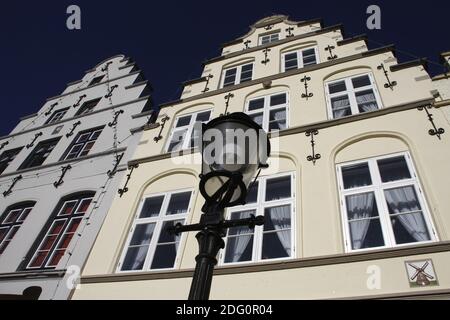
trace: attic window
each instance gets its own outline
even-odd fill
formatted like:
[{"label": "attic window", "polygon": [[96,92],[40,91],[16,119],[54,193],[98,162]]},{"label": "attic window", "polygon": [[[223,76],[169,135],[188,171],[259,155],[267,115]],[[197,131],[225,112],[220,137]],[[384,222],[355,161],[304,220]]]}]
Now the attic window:
[{"label": "attic window", "polygon": [[101,82],[105,76],[103,75],[96,77],[93,79],[92,80],[88,86],[92,86]]},{"label": "attic window", "polygon": [[80,108],[76,114],[76,116],[87,114],[93,111],[93,110],[97,105],[101,99],[102,98],[98,98],[88,101],[86,101]]},{"label": "attic window", "polygon": [[260,44],[260,45],[264,45],[269,43],[274,42],[279,40],[279,33],[277,32],[278,33],[273,33],[265,35],[260,36],[259,40]]}]

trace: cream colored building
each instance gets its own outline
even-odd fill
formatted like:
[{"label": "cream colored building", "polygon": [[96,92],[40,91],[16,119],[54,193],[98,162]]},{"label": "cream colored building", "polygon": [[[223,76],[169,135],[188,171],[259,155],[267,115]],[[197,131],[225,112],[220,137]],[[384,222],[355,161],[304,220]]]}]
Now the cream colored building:
[{"label": "cream colored building", "polygon": [[225,248],[219,255],[211,292],[211,299],[305,299],[450,297],[450,199],[448,191],[450,147],[448,135],[439,128],[449,132],[449,98],[442,93],[439,102],[435,102],[437,88],[425,69],[423,60],[398,64],[393,46],[368,49],[364,35],[345,39],[341,25],[324,27],[319,19],[294,23],[285,16],[273,16],[258,21],[244,37],[223,45],[222,56],[206,61],[201,78],[186,82],[180,99],[162,105],[158,120],[159,126],[145,131],[129,166],[135,167],[127,184],[129,191],[121,197],[116,196],[82,273],[81,287],[73,292],[72,299],[187,299],[198,247],[194,232],[175,238],[161,232],[176,221],[198,223],[204,199],[198,192],[199,155],[189,142],[195,121],[207,121],[226,112],[245,112],[271,133],[272,152],[269,169],[263,171],[256,187],[251,190],[245,206],[227,210],[227,218],[244,217],[251,213],[266,216],[266,225],[253,230],[232,228],[227,236]]}]

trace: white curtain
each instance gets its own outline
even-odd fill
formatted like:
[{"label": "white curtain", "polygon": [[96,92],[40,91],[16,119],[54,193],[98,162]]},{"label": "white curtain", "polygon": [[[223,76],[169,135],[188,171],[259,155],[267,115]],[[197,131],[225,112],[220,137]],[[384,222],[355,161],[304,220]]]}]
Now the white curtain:
[{"label": "white curtain", "polygon": [[[357,250],[362,248],[365,239],[370,225],[371,220],[368,219],[373,211],[374,201],[374,193],[366,193],[364,194],[353,195],[346,197],[347,205],[348,217],[350,224],[350,229],[353,249]],[[358,221],[351,221],[356,220]]]},{"label": "white curtain", "polygon": [[254,115],[250,115],[250,116],[254,122],[255,121],[258,124],[262,126],[263,116],[262,112],[261,114]]},{"label": "white curtain", "polygon": [[334,118],[338,118],[343,117],[347,114],[347,112],[350,107],[350,103],[347,95],[343,97],[337,98],[336,99],[332,99],[332,106],[334,117]]},{"label": "white curtain", "polygon": [[[154,223],[150,224],[142,225],[137,225],[131,241],[130,246],[128,250],[127,256],[124,262],[124,266],[129,265],[125,270],[136,270],[141,269],[145,261],[148,250],[149,244],[153,235],[155,224]],[[134,255],[129,253],[136,250],[136,246],[138,249]],[[126,261],[130,259],[131,261]]]},{"label": "white curtain", "polygon": [[365,94],[357,95],[356,96],[357,103],[359,108],[360,108],[360,112],[366,112],[373,111],[378,109],[378,107],[375,96],[373,92],[374,91],[367,91]]},{"label": "white curtain", "polygon": [[280,110],[272,111],[271,114],[271,118],[277,122],[278,128],[278,129],[282,129],[286,128],[286,109],[282,109]]},{"label": "white curtain", "polygon": [[421,242],[430,240],[430,239],[426,224],[423,217],[422,212],[413,187],[409,185],[409,187],[398,188],[385,191],[386,199],[388,203],[390,213],[395,214],[409,212],[408,214],[402,214],[397,216],[400,222],[407,231],[416,241]]},{"label": "white curtain", "polygon": [[[233,230],[233,236],[228,239],[227,245],[227,249],[226,262],[239,262],[247,247],[250,241],[253,237],[253,234],[249,232],[249,229],[245,227],[238,227],[229,230]],[[233,219],[243,219],[247,218],[252,214],[256,213],[253,211],[246,211],[242,212],[233,214]],[[232,255],[228,255],[229,252]],[[235,241],[230,241],[232,239]]]},{"label": "white curtain", "polygon": [[[290,207],[289,205],[280,207],[270,208],[270,216],[273,224],[276,230],[278,230],[277,235],[282,245],[286,252],[290,257],[291,253],[291,234],[290,230],[291,226]],[[287,231],[280,231],[285,230]]]}]

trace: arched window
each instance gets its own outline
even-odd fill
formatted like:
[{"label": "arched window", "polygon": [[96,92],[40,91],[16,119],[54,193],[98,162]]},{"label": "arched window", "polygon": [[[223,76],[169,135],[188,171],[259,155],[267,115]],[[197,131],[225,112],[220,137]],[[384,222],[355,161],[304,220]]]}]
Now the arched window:
[{"label": "arched window", "polygon": [[30,252],[26,269],[34,269],[55,268],[64,255],[78,228],[90,205],[95,194],[94,192],[83,192],[63,198],[55,209],[54,212],[41,233]]},{"label": "arched window", "polygon": [[34,207],[35,202],[24,202],[17,204],[11,206],[7,208],[3,214],[0,219],[0,255],[2,254],[14,237],[19,229]]}]

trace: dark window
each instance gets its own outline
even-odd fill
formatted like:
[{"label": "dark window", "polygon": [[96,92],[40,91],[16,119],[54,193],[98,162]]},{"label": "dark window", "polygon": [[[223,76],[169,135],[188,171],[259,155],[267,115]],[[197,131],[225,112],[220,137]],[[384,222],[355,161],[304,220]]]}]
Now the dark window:
[{"label": "dark window", "polygon": [[78,111],[77,110],[76,116],[87,114],[93,111],[93,110],[97,105],[101,99],[102,98],[99,98],[91,100],[84,102]]},{"label": "dark window", "polygon": [[102,133],[103,127],[97,128],[81,132],[78,134],[60,161],[64,160],[77,158],[79,157],[86,156],[90,151],[98,137]]},{"label": "dark window", "polygon": [[5,151],[0,155],[0,173],[1,175],[4,171],[15,158],[22,149],[22,147],[18,148]]},{"label": "dark window", "polygon": [[40,142],[20,167],[19,169],[22,169],[34,167],[42,165],[47,158],[58,142],[60,138],[55,138],[57,139],[53,139]]},{"label": "dark window", "polygon": [[33,208],[35,204],[34,202],[26,202],[28,203],[23,203],[12,206],[9,207],[0,218],[0,256],[12,240],[20,228],[22,224],[30,213]]},{"label": "dark window", "polygon": [[61,121],[64,116],[67,112],[69,108],[65,108],[65,109],[56,110],[46,122],[46,124],[56,123],[57,122]]},{"label": "dark window", "polygon": [[105,76],[103,75],[96,77],[90,82],[89,86],[91,86],[101,82]]},{"label": "dark window", "polygon": [[93,193],[86,193],[64,199],[58,205],[43,231],[35,243],[35,245],[31,251],[27,262],[26,269],[32,269],[55,268],[64,255],[72,240],[76,236],[78,228],[88,210],[94,195]]}]

